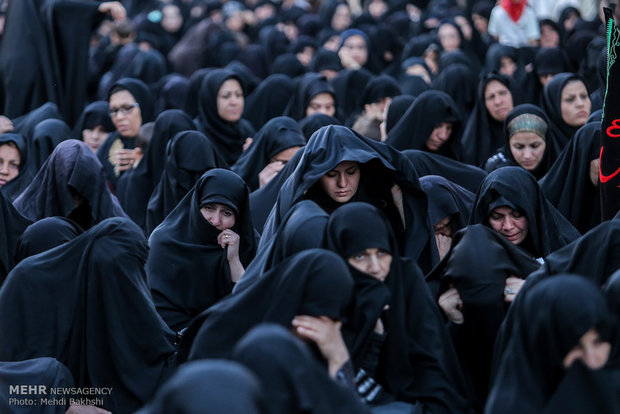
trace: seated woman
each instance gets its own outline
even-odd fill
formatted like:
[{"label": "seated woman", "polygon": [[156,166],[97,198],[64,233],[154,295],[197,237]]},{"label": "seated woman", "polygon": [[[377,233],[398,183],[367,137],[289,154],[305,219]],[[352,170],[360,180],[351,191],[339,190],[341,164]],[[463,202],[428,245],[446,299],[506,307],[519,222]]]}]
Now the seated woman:
[{"label": "seated woman", "polygon": [[[0,345],[0,361],[18,361],[42,356],[55,358],[68,367],[74,378],[76,387],[113,387],[113,393],[98,396],[103,400],[102,408],[114,412],[132,412],[147,402],[175,367],[174,333],[170,331],[155,310],[146,282],[144,267],[148,252],[147,241],[142,230],[128,218],[112,218],[104,221],[66,244],[23,260],[10,273],[0,291],[0,333],[4,339]],[[85,144],[81,143],[86,151],[92,154]]]},{"label": "seated woman", "polygon": [[400,254],[416,261],[420,260],[420,266],[427,271],[437,259],[436,249],[427,215],[426,196],[420,188],[418,177],[407,158],[401,153],[388,145],[368,139],[343,126],[330,126],[322,128],[314,134],[304,149],[304,153],[295,169],[280,189],[271,213],[263,230],[261,244],[270,240],[277,230],[283,218],[294,204],[304,199],[312,200],[328,213],[351,201],[365,201],[377,206],[388,218],[399,242]]},{"label": "seated woman", "polygon": [[11,202],[20,195],[23,190],[30,184],[35,173],[30,162],[28,157],[29,153],[27,142],[21,134],[9,133],[0,134],[0,191]]},{"label": "seated woman", "polygon": [[[390,225],[379,210],[367,203],[350,203],[334,212],[329,219],[326,230],[326,245],[346,260],[355,283],[354,307],[343,327],[344,338],[350,350],[356,376],[356,386],[363,401],[379,410],[393,408],[402,412],[465,413],[471,408],[470,398],[458,361],[442,319],[424,281],[422,273],[415,263],[400,256]],[[426,378],[422,382],[415,378]]]},{"label": "seated woman", "polygon": [[507,316],[512,322],[505,351],[497,358],[499,362],[485,411],[490,414],[500,413],[547,412],[616,412],[618,405],[618,381],[612,377],[613,373],[604,368],[608,361],[614,337],[611,314],[600,287],[582,277],[568,274],[563,274],[536,283],[515,302],[513,311]]},{"label": "seated woman", "polygon": [[358,29],[350,29],[343,31],[340,37],[341,42],[338,51],[338,56],[340,57],[341,63],[344,69],[353,70],[358,70],[366,66],[368,59],[370,44],[368,37],[364,32]]},{"label": "seated woman", "polygon": [[308,73],[298,79],[296,84],[294,93],[288,104],[284,114],[292,118],[297,121],[299,121],[308,116],[319,113],[334,117],[337,109],[336,95],[334,89],[328,80],[322,75],[315,73]]},{"label": "seated woman", "polygon": [[19,262],[31,256],[41,253],[68,242],[72,240],[83,233],[83,229],[80,228],[78,224],[64,217],[49,217],[40,220],[27,227],[23,234],[19,238],[17,242],[15,257],[16,261]]},{"label": "seated woman", "polygon": [[491,172],[483,182],[476,196],[470,219],[470,224],[482,223],[492,228],[514,244],[520,246],[536,258],[544,257],[579,237],[579,232],[551,204],[542,193],[535,178],[521,167],[504,167]]},{"label": "seated woman", "polygon": [[439,91],[432,90],[421,93],[406,112],[398,123],[392,128],[385,141],[388,144],[399,150],[415,149],[422,150],[446,156],[453,159],[460,160],[462,156],[462,150],[460,141],[461,127],[462,122],[460,113],[453,99],[446,93]]},{"label": "seated woman", "polygon": [[546,143],[547,139],[548,123],[546,116],[540,108],[530,104],[521,104],[512,109],[504,121],[504,126],[506,141],[505,145],[494,155],[488,159],[485,165],[485,170],[492,171],[503,166],[514,165],[520,166],[532,173],[538,180],[547,172],[554,160],[550,156]]},{"label": "seated woman", "polygon": [[272,178],[276,176],[297,151],[301,147],[307,143],[297,122],[288,117],[276,117],[267,122],[257,133],[250,146],[230,169],[241,176],[246,181],[251,192],[267,184]]},{"label": "seated woman", "polygon": [[30,219],[36,221],[46,217],[59,216],[70,218],[78,224],[82,229],[88,229],[107,218],[114,217],[126,217],[125,213],[120,206],[117,199],[110,191],[107,185],[104,168],[96,157],[84,142],[76,140],[67,140],[62,142],[57,146],[36,175],[30,185],[13,203],[17,210]]},{"label": "seated woman", "polygon": [[254,135],[254,129],[248,121],[242,118],[245,101],[245,95],[244,86],[240,77],[232,71],[227,69],[217,69],[208,73],[202,81],[198,100],[199,104],[199,114],[195,121],[198,130],[207,136],[224,165],[228,166],[234,164],[241,154],[246,140]]},{"label": "seated woman", "polygon": [[107,101],[95,101],[85,107],[74,129],[74,137],[84,141],[95,154],[111,132],[116,130],[109,115],[109,106]]},{"label": "seated woman", "polygon": [[212,169],[203,175],[196,185],[173,211],[152,234],[149,240],[150,252],[146,267],[148,281],[157,310],[172,330],[180,331],[197,315],[231,292],[233,286],[243,275],[247,266],[253,258],[256,250],[256,241],[249,208],[249,193],[245,182],[233,172],[222,169]]}]

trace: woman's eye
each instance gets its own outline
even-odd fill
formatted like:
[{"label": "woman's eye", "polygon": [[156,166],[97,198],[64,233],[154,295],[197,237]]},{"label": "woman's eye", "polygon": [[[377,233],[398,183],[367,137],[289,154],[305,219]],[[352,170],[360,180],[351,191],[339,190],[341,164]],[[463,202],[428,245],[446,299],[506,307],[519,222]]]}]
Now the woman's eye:
[{"label": "woman's eye", "polygon": [[233,214],[232,213],[228,211],[224,211],[223,214],[224,216],[229,217]]},{"label": "woman's eye", "polygon": [[352,168],[354,169],[347,170],[347,174],[349,175],[353,175],[357,173],[357,168]]},{"label": "woman's eye", "polygon": [[519,213],[515,211],[511,214],[513,218],[521,218],[522,216],[523,215]]},{"label": "woman's eye", "polygon": [[331,171],[327,173],[326,172],[326,176],[332,178],[336,177],[337,175],[337,173],[335,172],[331,172]]},{"label": "woman's eye", "polygon": [[491,219],[496,220],[500,220],[501,218],[501,216],[500,215],[492,214],[491,217]]}]

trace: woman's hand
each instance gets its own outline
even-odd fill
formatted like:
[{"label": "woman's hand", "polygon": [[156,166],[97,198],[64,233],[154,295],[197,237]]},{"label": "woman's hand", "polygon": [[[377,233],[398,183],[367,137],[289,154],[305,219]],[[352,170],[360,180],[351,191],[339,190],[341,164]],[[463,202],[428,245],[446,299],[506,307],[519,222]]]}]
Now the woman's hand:
[{"label": "woman's hand", "polygon": [[402,190],[398,184],[394,184],[391,188],[391,190],[393,201],[399,213],[404,228],[406,227],[405,216],[404,217],[403,197]]},{"label": "woman's hand", "polygon": [[435,233],[436,244],[438,249],[439,255],[440,260],[442,260],[449,251],[451,246],[452,238],[444,235],[443,234]]},{"label": "woman's hand", "polygon": [[346,47],[341,47],[338,53],[339,58],[340,56],[341,63],[344,69],[355,70],[360,69],[360,65],[352,56],[350,51]]},{"label": "woman's hand", "polygon": [[448,319],[452,322],[456,324],[462,324],[464,321],[464,316],[462,312],[463,303],[457,290],[450,284],[450,288],[440,296],[439,301],[439,305],[446,315]]},{"label": "woman's hand", "polygon": [[522,286],[525,282],[525,280],[512,275],[506,279],[506,286],[504,290],[504,300],[509,303],[513,302],[520,290]]},{"label": "woman's hand", "polygon": [[285,164],[280,161],[275,161],[268,164],[258,175],[259,179],[259,188],[261,188],[271,181],[277,174],[281,171]]},{"label": "woman's hand", "polygon": [[230,229],[226,229],[219,234],[217,238],[217,243],[223,248],[227,247],[227,260],[229,263],[232,283],[237,283],[243,275],[245,271],[243,266],[240,261],[239,256],[240,236]]},{"label": "woman's hand", "polygon": [[13,131],[14,127],[12,121],[7,117],[3,115],[0,115],[0,134],[2,134],[8,132]]},{"label": "woman's hand", "polygon": [[124,6],[118,1],[112,1],[108,2],[104,2],[99,5],[98,9],[99,13],[108,14],[116,21],[124,21],[126,18],[126,10]]},{"label": "woman's hand", "polygon": [[350,357],[342,336],[340,329],[342,324],[338,321],[334,321],[324,316],[316,317],[302,315],[298,315],[293,319],[292,324],[297,334],[301,337],[315,342],[323,355],[328,362],[329,374],[334,378],[340,368],[348,361]]},{"label": "woman's hand", "polygon": [[132,149],[120,149],[115,151],[115,155],[117,164],[117,171],[122,172],[131,169],[136,159],[136,152]]}]

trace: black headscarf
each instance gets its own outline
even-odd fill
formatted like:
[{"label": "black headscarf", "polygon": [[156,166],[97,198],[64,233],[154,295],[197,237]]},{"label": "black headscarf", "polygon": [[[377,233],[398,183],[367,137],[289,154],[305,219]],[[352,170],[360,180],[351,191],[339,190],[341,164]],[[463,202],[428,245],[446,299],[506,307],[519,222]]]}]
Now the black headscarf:
[{"label": "black headscarf", "polygon": [[339,117],[344,120],[348,119],[355,112],[360,98],[366,86],[372,78],[373,74],[363,68],[358,70],[342,70],[337,76],[331,80],[335,94]]},{"label": "black headscarf", "polygon": [[16,263],[15,257],[18,240],[27,227],[33,222],[22,216],[4,196],[1,192],[0,194],[0,220],[2,231],[0,234],[0,287],[6,276]]},{"label": "black headscarf", "polygon": [[335,107],[338,108],[338,104],[334,89],[327,79],[323,75],[315,73],[309,73],[298,79],[294,90],[293,95],[286,108],[285,115],[289,116],[295,120],[299,121],[305,117],[307,109],[312,99],[316,96],[322,93],[326,93],[332,95],[334,99]]},{"label": "black headscarf", "polygon": [[148,252],[147,242],[142,231],[127,218],[113,218],[104,221],[72,241],[46,252],[23,260],[9,275],[0,291],[0,330],[3,340],[0,346],[0,361],[15,361],[41,356],[54,357],[71,369],[77,387],[114,387],[110,396],[101,396],[104,400],[103,407],[114,412],[131,412],[144,404],[170,372],[174,362],[173,334],[156,312],[146,282],[144,267]]},{"label": "black headscarf", "polygon": [[341,61],[337,53],[331,50],[320,48],[314,55],[310,65],[310,70],[313,72],[319,73],[324,70],[330,70],[340,72],[343,68]]},{"label": "black headscarf", "polygon": [[218,244],[217,238],[221,231],[211,225],[203,216],[200,210],[202,206],[208,202],[214,202],[226,205],[235,212],[235,225],[231,228],[240,236],[239,258],[245,268],[253,258],[256,250],[256,243],[249,205],[249,193],[244,181],[233,172],[222,169],[212,169],[204,174],[198,181],[196,185],[153,233],[149,240],[151,251],[146,266],[149,284],[157,310],[172,330],[178,331],[187,326],[191,319],[231,292],[233,284],[230,278],[230,268],[227,259],[227,251]]},{"label": "black headscarf", "polygon": [[265,123],[274,117],[282,115],[286,108],[294,89],[294,81],[286,75],[280,74],[273,74],[262,81],[256,89],[247,98],[245,107],[243,117],[249,121],[253,126],[257,130],[261,129]]},{"label": "black headscarf", "polygon": [[[420,188],[418,177],[411,164],[402,153],[385,144],[364,137],[345,127],[339,126],[331,126],[322,128],[314,134],[306,146],[303,154],[295,170],[282,186],[276,202],[264,228],[261,244],[273,236],[285,215],[294,204],[303,199],[311,199],[329,213],[339,206],[320,187],[319,182],[321,177],[343,161],[352,161],[360,164],[361,176],[358,191],[351,201],[366,201],[377,206],[386,214],[397,234],[402,255],[416,261],[421,261],[420,266],[430,269],[431,263],[436,260],[435,245],[431,237],[432,233],[427,216],[426,196]],[[392,183],[399,184],[403,194],[405,221],[405,229],[393,202],[391,192]]]},{"label": "black headscarf", "polygon": [[[387,336],[381,350],[374,377],[393,398],[400,401],[423,404],[425,412],[442,413],[468,412],[469,397],[455,353],[440,315],[418,267],[412,261],[399,257],[397,244],[390,225],[380,211],[367,203],[350,203],[335,211],[329,219],[326,230],[326,245],[346,260],[355,254],[368,248],[379,248],[392,254],[391,270],[383,282],[348,265],[355,283],[355,291],[352,312],[343,328],[345,339],[351,351],[352,360],[356,369],[364,368],[364,358],[369,349],[370,339],[377,321],[381,316]],[[415,380],[424,377],[424,382]],[[384,311],[385,305],[389,305],[389,309]]]},{"label": "black headscarf", "polygon": [[28,257],[44,252],[72,240],[84,232],[77,223],[64,217],[49,217],[40,220],[29,226],[19,238],[17,244],[15,258],[18,263]]},{"label": "black headscarf", "polygon": [[66,123],[58,119],[49,119],[38,123],[34,130],[31,142],[33,152],[32,152],[35,170],[38,170],[43,164],[47,158],[61,141],[72,138],[72,134],[71,130]]},{"label": "black headscarf", "polygon": [[[126,217],[116,198],[108,189],[103,168],[93,153],[84,142],[75,140],[66,140],[59,144],[46,161],[34,178],[32,183],[14,202],[15,207],[25,216],[35,221],[46,217],[61,216],[70,218],[77,222],[82,228],[87,229],[105,219],[111,217]],[[83,198],[82,204],[77,208],[73,197],[77,194]]]},{"label": "black headscarf", "polygon": [[230,356],[234,346],[249,329],[262,322],[271,322],[276,323],[288,329],[296,315],[325,316],[335,320],[343,319],[353,291],[353,281],[344,261],[334,253],[318,249],[311,249],[299,253],[285,260],[266,273],[248,288],[225,298],[194,319],[184,335],[180,355],[183,359],[185,349],[191,348],[188,359],[223,358]]},{"label": "black headscarf", "polygon": [[252,372],[240,364],[232,361],[216,360],[205,360],[188,363],[182,366],[158,391],[153,401],[140,410],[135,414],[166,414],[171,413],[196,414],[221,414],[225,413],[252,414],[267,414],[263,388]]},{"label": "black headscarf", "polygon": [[263,386],[263,393],[271,414],[310,413],[332,414],[347,413],[370,413],[370,409],[361,402],[354,390],[329,377],[325,368],[318,363],[306,345],[281,326],[273,323],[264,323],[255,327],[239,341],[233,352],[233,359],[245,365],[259,378]]},{"label": "black headscarf", "polygon": [[463,120],[468,120],[475,104],[476,98],[476,82],[477,78],[472,71],[469,66],[461,63],[456,63],[443,68],[436,78],[432,82],[432,87],[448,94],[454,99]]},{"label": "black headscarf", "polygon": [[334,117],[321,113],[316,113],[302,119],[299,123],[299,125],[303,132],[306,141],[309,140],[312,135],[323,126],[336,125],[343,125],[340,121]]},{"label": "black headscarf", "polygon": [[282,116],[274,118],[269,121],[258,131],[249,148],[243,152],[237,161],[230,169],[240,175],[248,185],[251,192],[259,188],[259,180],[258,175],[271,161],[272,157],[283,151],[292,147],[305,145],[306,141],[300,128],[297,122],[291,118]]},{"label": "black headscarf", "polygon": [[245,142],[246,138],[253,136],[255,131],[249,122],[242,118],[235,122],[229,122],[224,120],[219,116],[217,108],[217,101],[218,93],[224,82],[231,79],[236,79],[244,91],[244,85],[240,77],[231,70],[223,69],[217,69],[208,73],[203,80],[200,88],[199,101],[199,113],[198,117],[195,121],[199,130],[205,134],[212,144],[221,159],[228,165],[232,165],[238,158],[242,152],[242,147]]},{"label": "black headscarf", "polygon": [[[437,289],[436,297],[443,293],[452,285],[456,288],[462,301],[463,325],[453,325],[453,338],[457,353],[463,367],[473,384],[479,410],[484,404],[488,390],[494,344],[497,333],[509,306],[504,299],[504,291],[507,277],[512,276],[523,278],[541,266],[532,256],[493,230],[481,224],[474,224],[460,231],[453,237],[452,248],[440,264],[426,277],[433,290]],[[484,258],[480,258],[480,252],[484,252]]]},{"label": "black headscarf", "polygon": [[391,98],[401,94],[401,90],[397,82],[389,75],[379,75],[370,80],[364,89],[359,102],[359,109],[360,111],[364,109],[364,105],[378,102],[385,98]]},{"label": "black headscarf", "polygon": [[557,156],[568,143],[579,128],[570,126],[564,121],[561,111],[561,97],[562,91],[568,82],[576,80],[582,82],[587,87],[585,80],[579,75],[572,73],[561,73],[554,76],[544,87],[541,102],[541,107],[547,115],[550,122],[547,144],[553,152],[551,154],[554,160]]},{"label": "black headscarf", "polygon": [[393,98],[389,105],[385,121],[385,129],[388,134],[402,117],[408,109],[413,103],[415,99],[415,97],[411,95],[401,95]]},{"label": "black headscarf", "polygon": [[452,122],[452,131],[450,137],[435,153],[459,160],[462,154],[461,144],[460,140],[462,119],[459,111],[453,99],[444,92],[432,90],[421,93],[390,132],[385,142],[391,145],[398,150],[415,149],[430,151],[425,145],[434,129],[442,122]]},{"label": "black headscarf", "polygon": [[23,135],[14,133],[6,133],[1,135],[0,136],[0,145],[1,145],[11,142],[15,144],[20,155],[20,162],[18,175],[10,181],[0,187],[0,192],[11,202],[15,200],[31,183],[38,168],[33,167],[34,162],[29,155],[29,147],[27,142]]},{"label": "black headscarf", "polygon": [[438,175],[443,177],[454,183],[459,185],[473,193],[477,191],[481,183],[487,175],[485,171],[472,165],[467,164],[436,154],[420,150],[404,150],[403,153],[411,162],[414,166],[419,177],[430,175]]},{"label": "black headscarf", "polygon": [[82,132],[86,129],[93,129],[97,126],[102,126],[103,131],[110,133],[115,130],[115,128],[109,115],[109,104],[105,101],[95,101],[85,107],[73,130],[73,137],[79,140],[83,140]]},{"label": "black headscarf", "polygon": [[149,200],[153,191],[158,185],[165,167],[166,155],[166,148],[170,140],[178,133],[189,130],[196,130],[190,117],[180,110],[168,110],[163,112],[158,116],[153,129],[153,134],[146,152],[137,167],[133,168],[122,175],[117,182],[117,195],[122,206],[132,220],[142,228],[146,229],[146,211]]},{"label": "black headscarf", "polygon": [[184,131],[176,134],[167,144],[165,165],[160,181],[154,189],[147,206],[146,229],[149,235],[177,205],[203,174],[210,169],[220,167],[221,163],[210,141],[201,133],[197,131]]},{"label": "black headscarf", "polygon": [[[484,166],[488,172],[503,166],[520,166],[514,157],[510,145],[510,128],[508,127],[511,121],[521,115],[527,114],[531,114],[543,120],[548,131],[549,125],[546,115],[539,107],[531,104],[521,104],[513,108],[507,116],[504,122],[504,145],[500,149],[497,154],[490,158]],[[543,156],[535,169],[530,171],[536,179],[540,179],[549,169],[553,163],[555,158],[551,156],[552,151],[551,144],[547,139],[550,133],[546,132],[544,139],[545,143],[545,148]]]},{"label": "black headscarf", "polygon": [[451,220],[451,226],[453,234],[467,225],[473,204],[475,194],[443,177],[435,175],[429,175],[420,178],[420,184],[428,198],[428,211],[431,224],[435,225],[440,221],[449,216]]},{"label": "black headscarf", "polygon": [[107,96],[109,101],[111,91],[118,88],[128,91],[134,98],[139,105],[143,124],[154,120],[155,113],[154,112],[154,99],[147,85],[142,80],[131,78],[121,78],[111,86]]},{"label": "black headscarf", "polygon": [[590,164],[593,159],[599,159],[601,122],[597,121],[588,123],[578,130],[574,137],[562,151],[553,165],[539,183],[542,191],[548,199],[580,232],[584,233],[601,222],[601,212],[599,187],[593,185],[590,179]]},{"label": "black headscarf", "polygon": [[485,97],[485,92],[488,85],[491,81],[497,81],[506,86],[512,95],[513,105],[515,106],[520,102],[516,92],[516,87],[510,79],[502,74],[494,73],[489,73],[482,78],[479,84],[476,103],[464,129],[462,140],[463,154],[463,161],[473,165],[480,166],[484,164],[491,155],[504,144],[504,139],[503,123],[495,120],[489,113],[486,106]]},{"label": "black headscarf", "polygon": [[497,207],[508,206],[518,211],[528,219],[528,235],[520,246],[536,257],[545,257],[554,251],[564,246],[579,237],[579,233],[544,196],[534,177],[521,167],[504,167],[494,171],[488,175],[481,185],[476,196],[470,220],[471,224],[481,223],[488,226],[488,219],[493,209]]},{"label": "black headscarf", "polygon": [[[596,328],[603,339],[609,335],[610,312],[599,287],[581,277],[564,274],[540,282],[526,292],[521,291],[508,317],[514,319],[506,349],[502,355],[497,376],[490,393],[485,412],[492,414],[503,413],[544,412],[564,378],[576,367],[571,367],[567,373],[563,365],[563,359],[589,329]],[[583,388],[576,388],[564,396],[576,402],[588,397]],[[586,411],[601,412],[592,406]],[[572,365],[581,363],[577,361]]]}]

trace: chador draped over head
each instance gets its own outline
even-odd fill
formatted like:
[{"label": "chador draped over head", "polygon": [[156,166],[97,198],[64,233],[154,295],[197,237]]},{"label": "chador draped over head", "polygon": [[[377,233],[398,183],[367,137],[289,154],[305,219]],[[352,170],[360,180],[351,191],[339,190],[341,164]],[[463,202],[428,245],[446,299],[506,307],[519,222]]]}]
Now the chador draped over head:
[{"label": "chador draped over head", "polygon": [[203,216],[200,209],[205,203],[222,203],[235,212],[235,224],[232,228],[240,237],[239,257],[243,267],[247,266],[253,258],[256,250],[256,240],[249,207],[249,195],[247,187],[241,178],[234,173],[223,169],[213,169],[204,174],[189,193],[152,234],[149,240],[151,251],[146,266],[149,284],[157,310],[169,326],[177,331],[188,325],[192,318],[231,292],[233,287],[226,250],[219,245],[217,239],[220,231],[209,223]]},{"label": "chador draped over head", "polygon": [[471,224],[481,223],[488,226],[488,219],[493,209],[500,207],[509,207],[523,215],[528,220],[528,235],[520,245],[522,247],[536,257],[544,257],[578,238],[580,234],[543,195],[534,177],[521,167],[504,167],[490,173],[483,182],[476,196],[470,219]]},{"label": "chador draped over head", "polygon": [[61,216],[70,218],[77,222],[82,228],[87,229],[109,217],[126,217],[116,198],[108,189],[104,172],[102,166],[96,157],[84,142],[75,140],[67,140],[59,144],[43,165],[33,180],[32,184],[15,200],[14,205],[23,215],[35,221],[46,217]]},{"label": "chador draped over head", "polygon": [[208,73],[203,80],[200,88],[200,92],[198,100],[199,104],[199,114],[195,121],[199,131],[203,132],[212,143],[218,155],[226,165],[232,165],[238,159],[242,152],[242,147],[246,139],[253,136],[255,131],[249,122],[242,118],[234,122],[229,122],[223,119],[218,113],[218,107],[217,103],[219,91],[223,84],[228,80],[233,79],[237,80],[243,89],[244,85],[240,77],[231,70],[223,69],[217,69]]},{"label": "chador draped over head", "polygon": [[32,221],[22,216],[4,196],[1,192],[0,195],[0,220],[2,231],[0,234],[0,287],[6,276],[16,263],[15,258],[16,250],[19,238],[29,225],[32,224]]},{"label": "chador draped over head", "polygon": [[147,286],[144,265],[148,252],[148,245],[143,233],[131,220],[124,218],[112,218],[104,221],[66,244],[23,260],[9,275],[0,291],[0,330],[3,340],[0,346],[0,361],[16,361],[43,356],[54,357],[67,366],[73,375],[77,387],[113,387],[113,393],[103,396],[105,409],[121,413],[132,412],[146,403],[173,368],[175,351],[172,343],[174,336],[156,312]]},{"label": "chador draped over head", "polygon": [[[390,226],[380,211],[366,203],[350,203],[334,212],[329,219],[326,231],[326,245],[346,260],[368,248],[379,248],[393,256],[388,274],[384,282],[349,265],[355,284],[354,298],[351,313],[343,326],[343,335],[350,349],[355,370],[362,368],[374,377],[390,397],[384,396],[384,400],[394,399],[411,403],[421,403],[426,411],[438,413],[468,412],[470,395],[449,337],[441,317],[417,265],[409,259],[400,257]],[[379,351],[378,362],[374,368],[369,366],[369,356],[372,352],[374,329],[379,317],[385,329],[385,338]],[[426,381],[415,381],[423,377]]]},{"label": "chador draped over head", "polygon": [[[303,199],[311,199],[329,213],[341,205],[326,194],[320,185],[320,178],[343,161],[357,162],[360,166],[360,179],[357,191],[350,201],[365,201],[375,205],[386,214],[395,231],[401,254],[418,262],[424,270],[430,270],[433,262],[437,259],[435,246],[430,225],[427,217],[426,196],[421,189],[417,175],[413,167],[404,155],[390,146],[364,137],[345,127],[339,126],[331,126],[322,128],[314,134],[306,146],[303,154],[296,168],[282,186],[277,200],[265,225],[260,244],[268,241],[274,235],[284,216],[295,203]],[[393,184],[398,184],[402,191],[405,222],[404,228],[390,191]]]},{"label": "chador draped over head", "polygon": [[453,233],[467,225],[475,196],[473,193],[458,185],[440,176],[434,175],[429,175],[420,178],[420,183],[422,188],[427,195],[429,201],[428,208],[430,221],[432,225],[436,225],[440,221],[448,217],[450,218],[450,225]]},{"label": "chador draped over head", "polygon": [[18,262],[30,256],[44,252],[72,240],[84,232],[77,223],[64,217],[49,217],[37,221],[28,227],[18,239],[15,258]]}]

